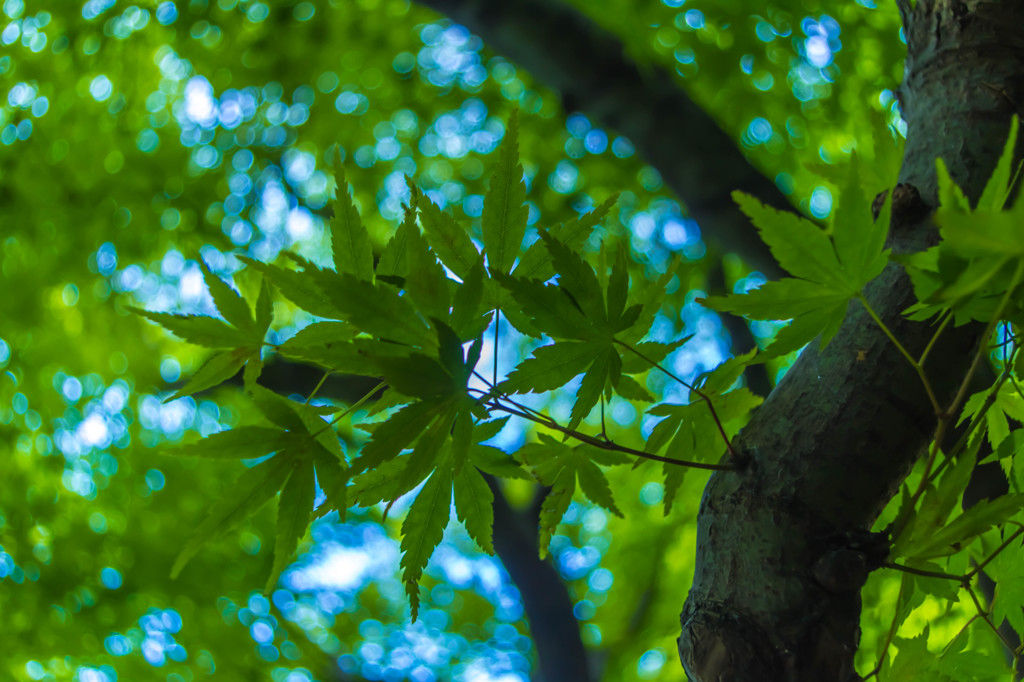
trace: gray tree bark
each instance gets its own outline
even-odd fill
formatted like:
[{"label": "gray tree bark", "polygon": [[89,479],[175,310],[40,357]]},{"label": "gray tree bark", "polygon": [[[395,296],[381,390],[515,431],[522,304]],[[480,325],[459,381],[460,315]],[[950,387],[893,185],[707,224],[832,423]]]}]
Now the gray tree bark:
[{"label": "gray tree bark", "polygon": [[[840,333],[824,351],[809,347],[749,423],[735,444],[745,455],[738,471],[716,473],[707,486],[699,515],[695,581],[683,610],[679,652],[692,682],[843,681],[858,679],[852,661],[859,642],[860,589],[872,566],[875,540],[867,532],[931,438],[938,420],[913,370],[857,303],[853,303]],[[901,99],[909,129],[901,181],[915,187],[928,207],[938,200],[933,160],[940,155],[967,195],[976,201],[1004,144],[1012,114],[1021,112],[1024,93],[1024,5],[1020,0],[920,0],[900,5],[909,47]],[[901,266],[892,264],[868,289],[870,303],[912,354],[919,354],[935,331],[930,325],[909,322],[900,314],[915,298]],[[963,380],[982,331],[975,325],[944,332],[926,367],[941,401],[947,401]],[[933,224],[913,201],[895,206],[890,243],[897,252],[920,250],[938,238]]]}]

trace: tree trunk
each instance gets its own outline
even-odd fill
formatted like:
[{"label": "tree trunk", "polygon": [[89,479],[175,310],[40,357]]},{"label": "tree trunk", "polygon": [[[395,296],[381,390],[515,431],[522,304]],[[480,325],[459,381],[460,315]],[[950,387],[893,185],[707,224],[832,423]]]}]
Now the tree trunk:
[{"label": "tree trunk", "polygon": [[[937,419],[914,371],[855,301],[839,334],[824,351],[809,346],[734,443],[743,454],[741,470],[715,473],[706,489],[698,518],[697,559],[694,583],[681,615],[680,658],[692,682],[847,681],[857,679],[852,660],[859,642],[860,590],[881,549],[867,531],[932,437]],[[927,206],[937,202],[934,160],[940,155],[967,195],[976,201],[1006,140],[1010,118],[1024,100],[1024,4],[1021,0],[917,0],[916,7],[901,6],[908,43],[908,57],[901,99],[909,130],[901,182],[914,186]],[[915,298],[901,267],[893,264],[867,288],[871,304],[911,354],[919,355],[935,330],[931,325],[907,322],[900,314]],[[945,331],[925,367],[941,402],[947,402],[966,374],[982,329],[970,325]],[[924,248],[938,237],[933,222],[912,202],[895,202],[890,244],[899,253]]]}]

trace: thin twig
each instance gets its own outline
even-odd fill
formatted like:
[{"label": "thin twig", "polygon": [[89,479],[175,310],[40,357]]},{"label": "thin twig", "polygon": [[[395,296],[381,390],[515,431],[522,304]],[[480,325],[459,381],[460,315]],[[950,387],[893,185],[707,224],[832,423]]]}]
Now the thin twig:
[{"label": "thin twig", "polygon": [[992,630],[1003,643],[1011,653],[1016,653],[1016,645],[1001,633],[999,629],[991,619],[989,612],[983,608],[974,590],[969,585],[965,589],[971,598],[978,612],[979,616]]},{"label": "thin twig", "polygon": [[707,470],[720,471],[734,470],[733,466],[722,464],[711,464],[675,459],[652,454],[588,435],[562,426],[547,418],[542,418],[502,404],[495,397],[490,404],[493,409],[500,410],[506,413],[533,421],[565,435],[576,440],[604,450],[619,452],[654,461],[675,465]]},{"label": "thin twig", "polygon": [[625,348],[655,368],[659,370],[694,393],[707,404],[709,410],[719,432],[725,443],[729,455],[734,456],[735,454],[730,440],[709,396],[696,387],[678,377],[631,346],[615,338],[614,342]]},{"label": "thin twig", "polygon": [[952,574],[936,571],[923,570],[889,561],[883,563],[884,567],[919,576],[926,577],[951,580],[963,584],[968,580],[967,576]]},{"label": "thin twig", "polygon": [[498,348],[499,338],[500,316],[499,310],[495,309],[494,314],[494,328],[493,355],[492,386],[497,385],[498,367]]}]

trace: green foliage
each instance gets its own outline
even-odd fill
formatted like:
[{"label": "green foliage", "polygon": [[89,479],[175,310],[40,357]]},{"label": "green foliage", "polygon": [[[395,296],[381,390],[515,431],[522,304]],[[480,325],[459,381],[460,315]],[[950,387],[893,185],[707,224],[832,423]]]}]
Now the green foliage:
[{"label": "green foliage", "polygon": [[[862,291],[888,265],[889,199],[876,221],[867,209],[869,174],[856,160],[829,234],[809,220],[772,209],[743,194],[734,195],[783,267],[793,275],[743,295],[707,299],[712,308],[763,320],[794,319],[767,350],[734,357],[693,384],[684,382],[661,365],[687,338],[666,342],[645,340],[675,267],[645,285],[632,285],[628,251],[601,245],[590,257],[580,247],[613,205],[608,201],[589,215],[553,229],[537,228],[538,240],[523,249],[526,215],[514,115],[503,140],[484,205],[480,251],[457,219],[437,207],[410,179],[404,218],[374,264],[365,247],[371,239],[347,193],[339,190],[332,230],[335,270],[325,270],[293,254],[289,258],[299,269],[247,260],[264,278],[255,318],[245,300],[206,270],[204,276],[226,324],[212,318],[144,314],[186,339],[248,353],[267,331],[269,281],[295,305],[321,317],[276,349],[326,370],[375,377],[391,397],[357,426],[371,435],[350,459],[344,455],[334,431],[313,408],[286,400],[247,380],[246,385],[264,416],[279,428],[244,426],[172,449],[175,454],[219,458],[249,458],[278,453],[241,476],[232,495],[219,501],[175,565],[176,574],[203,543],[252,514],[280,490],[274,560],[267,589],[271,589],[305,533],[314,512],[315,479],[326,494],[324,505],[343,511],[346,504],[390,506],[419,488],[402,524],[401,569],[414,620],[419,614],[422,574],[448,526],[452,510],[481,549],[493,553],[494,487],[501,479],[535,481],[548,487],[540,511],[540,553],[544,557],[576,493],[621,518],[607,467],[654,458],[663,466],[665,514],[678,503],[687,467],[730,467],[731,440],[762,400],[740,381],[746,367],[797,350],[818,335],[827,344],[855,298],[877,319]],[[891,524],[893,565],[917,572],[904,580],[892,634],[928,599],[956,599],[959,589],[974,589],[963,559],[989,544],[1024,507],[1024,493],[1007,494],[955,513],[977,459],[983,431],[1009,471],[1020,439],[1007,420],[1024,415],[1024,398],[1004,382],[968,400],[962,420],[970,426],[960,448],[947,454],[933,447],[915,490],[906,485]],[[990,325],[1014,309],[1006,304],[1019,282],[1021,265],[1009,282],[998,271],[1014,258],[1015,214],[1001,211],[1011,183],[1008,161],[1015,141],[1015,123],[1002,160],[974,212],[938,164],[945,208],[938,214],[944,240],[932,251],[904,259],[921,291],[926,276],[940,282],[910,314],[975,310],[980,296],[1001,300]],[[603,407],[613,396],[632,401],[656,401],[640,381],[655,370],[688,389],[690,402],[657,404],[647,412],[658,420],[641,451],[608,438]],[[891,637],[899,654],[879,666],[880,679],[909,679],[926,674],[947,678],[975,660],[976,651],[957,639],[934,661],[928,654],[928,633],[911,638]],[[486,330],[500,312],[520,331],[543,342],[499,381],[488,381],[477,369]],[[566,423],[516,401],[515,395],[559,391],[580,378]],[[486,444],[508,423],[503,413],[534,422],[540,430],[511,456]],[[982,286],[966,287],[945,263],[983,258],[996,267]],[[1015,584],[1011,569],[1000,564],[1008,582],[997,608],[1006,614]],[[593,436],[581,428],[600,405],[601,434]],[[932,396],[923,364],[900,349],[916,367]],[[999,561],[1003,548],[981,555],[985,564]],[[188,384],[209,384],[204,366]]]},{"label": "green foliage", "polygon": [[[890,218],[892,197],[887,197],[876,221],[867,211],[866,174],[856,159],[833,221],[831,237],[808,220],[763,206],[749,196],[734,195],[742,210],[750,217],[781,266],[795,277],[768,283],[745,295],[708,298],[707,303],[716,309],[765,320],[794,319],[759,358],[734,358],[713,373],[701,394],[714,401],[716,420],[730,420],[730,405],[738,401],[740,417],[749,411],[742,388],[718,397],[716,391],[734,381],[743,364],[776,357],[797,349],[820,334],[823,347],[838,330],[851,300],[857,299],[917,372],[935,409],[938,424],[928,453],[883,517],[892,542],[888,566],[905,571],[888,631],[879,644],[878,662],[871,671],[881,680],[948,679],[1002,679],[1006,664],[985,650],[989,645],[969,644],[963,632],[948,640],[940,656],[930,652],[928,626],[916,637],[897,637],[920,606],[944,602],[948,612],[964,590],[978,610],[976,617],[994,630],[1004,616],[1020,623],[1019,613],[1009,617],[1008,600],[1019,597],[1010,551],[1019,546],[1021,511],[1024,507],[1019,464],[1013,461],[1020,450],[1024,395],[1016,373],[1019,351],[1020,299],[1024,265],[1021,200],[1005,208],[1016,182],[1012,166],[1019,123],[1014,117],[1003,153],[974,208],[940,159],[936,160],[940,205],[934,217],[942,240],[929,250],[896,258],[907,268],[919,300],[904,313],[913,319],[939,318],[932,341],[919,357],[912,356],[877,316],[864,294],[864,287],[886,267],[890,253],[884,249]],[[925,362],[930,348],[949,323],[962,324],[971,321],[986,323],[985,340],[998,339],[1002,372],[994,385],[966,399],[969,375],[950,404],[942,405],[934,392]],[[699,430],[698,404],[675,406],[663,404],[650,411],[666,417],[648,438],[648,451],[656,452],[671,440],[671,453],[712,452],[707,429]],[[1010,480],[1012,492],[958,510],[985,439]],[[983,607],[975,583],[982,568],[991,565],[993,574],[1003,573],[1008,584],[990,608]],[[951,419],[963,407],[959,420],[965,432],[947,453],[939,447]],[[668,471],[665,504],[673,503],[673,487],[681,476]],[[984,346],[976,352],[975,367],[987,353]]]},{"label": "green foliage", "polygon": [[[753,353],[728,360],[710,373],[700,386],[701,399],[683,405],[663,403],[649,410],[648,414],[664,417],[654,428],[646,442],[646,451],[655,455],[665,449],[673,458],[710,463],[716,463],[728,447],[728,441],[722,437],[735,435],[753,409],[760,405],[762,399],[744,387],[734,388],[746,364],[752,360]],[[664,506],[666,515],[670,512],[683,480],[686,469],[665,461],[663,465],[665,480]],[[718,429],[720,425],[725,429],[724,433]]]},{"label": "green foliage", "polygon": [[344,515],[346,478],[344,459],[336,437],[306,405],[295,404],[253,383],[250,387],[255,405],[265,418],[280,428],[245,426],[211,435],[200,441],[170,449],[167,454],[238,459],[256,459],[271,454],[271,458],[248,470],[235,482],[229,494],[212,507],[207,517],[181,552],[172,569],[172,577],[178,575],[203,544],[220,536],[255,512],[280,491],[273,567],[267,583],[267,592],[274,588],[281,573],[287,566],[310,521],[315,490],[314,476],[318,477],[326,495],[323,512],[336,508]]},{"label": "green foliage", "polygon": [[[473,540],[491,552],[494,489],[519,503],[544,484],[544,537],[611,544],[601,564],[616,576],[614,591],[582,631],[623,679],[638,679],[640,656],[675,647],[679,602],[663,593],[690,580],[691,526],[704,478],[679,463],[729,467],[729,439],[759,402],[739,378],[745,364],[779,359],[820,334],[826,342],[870,272],[883,266],[886,211],[872,227],[867,207],[900,156],[884,123],[899,123],[890,92],[903,69],[898,17],[891,3],[772,4],[756,11],[743,3],[571,2],[623,39],[640,63],[681,73],[688,91],[799,206],[821,182],[833,189],[831,233],[740,199],[795,279],[765,286],[766,294],[723,298],[707,283],[716,258],[670,257],[658,231],[649,240],[628,232],[633,220],[656,214],[668,194],[659,175],[614,140],[599,154],[568,128],[556,97],[501,57],[483,53],[484,85],[434,85],[426,73],[398,68],[450,25],[416,4],[383,0],[357,3],[318,2],[263,3],[177,2],[177,22],[158,21],[156,6],[107,9],[90,19],[80,3],[5,3],[0,162],[0,264],[7,292],[0,304],[0,439],[5,483],[0,500],[0,610],[6,615],[3,679],[72,679],[85,666],[115,666],[120,679],[146,679],[154,673],[135,638],[131,656],[111,654],[106,635],[135,636],[146,609],[174,606],[185,620],[186,661],[169,660],[161,673],[187,679],[212,672],[247,679],[292,665],[335,673],[339,650],[363,639],[358,622],[372,619],[387,628],[406,619],[375,592],[331,624],[277,618],[274,644],[284,658],[270,665],[245,634],[247,591],[257,583],[269,591],[304,541],[310,519],[359,505],[378,520],[419,487],[401,524],[404,582],[415,610],[428,561],[454,510]],[[917,318],[991,323],[1001,383],[966,400],[964,444],[923,461],[888,517],[898,544],[890,560],[957,579],[881,571],[863,623],[866,656],[888,652],[881,679],[993,679],[1006,672],[1001,650],[980,614],[957,636],[974,611],[962,594],[972,559],[1000,584],[988,619],[1022,629],[1017,506],[1024,488],[1016,334],[1019,321],[1020,202],[1004,210],[1016,170],[1005,154],[974,211],[941,166],[940,246],[903,261],[918,288]],[[793,321],[764,353],[731,361],[688,388],[668,373],[692,290],[707,292],[720,308]],[[383,383],[365,396],[324,404],[315,388],[304,403],[262,389],[263,365],[273,354]],[[178,344],[124,310],[153,302],[152,287],[187,288],[172,273],[175,255],[190,264],[197,253],[227,258],[197,260],[218,316],[137,311],[189,344]],[[427,153],[438,120],[479,105],[490,123],[509,120],[493,159],[475,148],[462,156]],[[254,94],[256,110],[236,127],[195,125],[180,117],[184,88],[208,83],[215,98]],[[985,440],[1007,475],[1014,493],[960,514],[964,472]],[[257,221],[260,192],[277,180],[299,215],[312,215],[315,228],[278,259],[282,234]],[[841,23],[843,48],[815,82],[803,81],[800,25],[827,15]],[[125,429],[79,457],[58,444],[122,391],[132,398],[108,423]],[[605,531],[560,521],[575,495],[613,512]],[[531,421],[526,444],[512,455],[488,444],[510,421]],[[476,365],[489,346],[527,357],[503,377]],[[607,416],[622,406],[641,411],[660,420],[649,437]],[[486,601],[459,594],[453,624],[494,613]],[[410,173],[408,207],[384,211],[395,173]],[[580,173],[568,194],[545,185],[563,161]],[[497,313],[532,340],[485,337]],[[399,158],[360,157],[392,132]],[[292,154],[315,169],[309,184],[291,183]],[[161,430],[160,419],[189,405],[195,421]],[[97,576],[113,566],[127,577],[122,591],[106,588]],[[167,396],[163,374],[173,384],[166,411],[153,418],[150,400]],[[745,133],[756,115],[771,133],[755,143]],[[644,497],[653,489],[674,516],[664,520]],[[20,88],[31,88],[43,110],[15,104]],[[663,471],[611,465],[655,458]],[[351,114],[335,105],[341,95],[364,98]],[[486,197],[479,220],[458,203]],[[91,492],[71,486],[87,472],[96,483]],[[667,384],[689,396],[665,401]],[[234,226],[254,229],[252,239],[238,239]],[[84,385],[78,399],[61,382]],[[229,388],[242,370],[244,392]],[[922,634],[922,613],[937,622]],[[245,194],[243,213],[228,204]]]},{"label": "green foliage", "polygon": [[166,399],[168,401],[210,389],[230,379],[244,366],[244,378],[246,385],[253,385],[262,370],[261,352],[263,341],[272,321],[269,286],[261,286],[256,305],[257,315],[255,319],[248,303],[236,292],[201,263],[204,278],[217,309],[229,324],[208,316],[185,316],[134,309],[138,313],[161,325],[187,341],[214,349],[227,348],[211,356],[183,387]]},{"label": "green foliage", "polygon": [[538,442],[524,446],[518,453],[518,457],[526,464],[530,465],[543,483],[551,488],[540,511],[540,545],[542,558],[547,555],[547,548],[556,529],[568,508],[578,484],[590,500],[619,516],[623,515],[615,503],[607,480],[599,465],[610,465],[627,463],[628,459],[619,454],[601,451],[590,445],[568,446],[546,435],[541,435]]},{"label": "green foliage", "polygon": [[961,324],[970,320],[986,322],[998,316],[1019,323],[1021,310],[1014,293],[1021,283],[1024,254],[1021,245],[1022,234],[1021,217],[1024,213],[1024,203],[1018,198],[1009,210],[1004,210],[1007,199],[1012,193],[1019,170],[1011,172],[1018,131],[1018,118],[1014,117],[1003,153],[976,206],[972,209],[960,188],[953,182],[943,161],[937,160],[940,206],[936,214],[942,240],[938,245],[904,259],[920,302],[913,310],[913,319],[927,319],[943,313],[952,314],[955,323]]},{"label": "green foliage", "polygon": [[714,309],[762,320],[794,319],[791,325],[779,334],[765,359],[780,356],[799,349],[818,335],[823,348],[834,335],[843,321],[850,300],[861,296],[864,286],[881,272],[888,261],[888,253],[884,248],[889,220],[872,221],[870,213],[865,210],[858,214],[851,210],[836,221],[833,239],[808,219],[762,205],[754,198],[735,192],[733,197],[745,214],[749,216],[780,265],[793,276],[763,286],[742,296],[714,297],[707,299],[707,304]]},{"label": "green foliage", "polygon": [[[666,512],[682,480],[670,470],[686,463],[655,455],[661,441],[674,440],[673,454],[715,465],[728,446],[722,420],[734,427],[760,402],[745,389],[732,390],[748,357],[729,361],[705,382],[697,404],[655,407],[649,414],[664,417],[643,452],[577,430],[593,409],[618,394],[629,400],[654,400],[638,380],[655,368],[687,340],[641,343],[659,307],[670,270],[655,286],[630,287],[629,256],[624,248],[597,252],[598,270],[578,250],[613,205],[614,196],[589,214],[550,230],[539,229],[539,241],[522,250],[526,213],[513,114],[492,176],[482,221],[483,250],[479,253],[462,225],[436,207],[412,182],[406,215],[374,265],[367,249],[369,236],[340,179],[331,232],[335,270],[323,269],[296,255],[288,256],[299,269],[244,259],[264,276],[256,322],[245,300],[207,270],[204,275],[216,305],[231,326],[212,318],[142,313],[187,339],[232,345],[230,358],[256,359],[269,320],[268,281],[295,305],[322,318],[277,347],[279,353],[319,365],[328,373],[342,372],[375,377],[392,392],[391,409],[358,427],[372,434],[348,466],[332,426],[351,409],[327,424],[311,406],[294,403],[256,384],[257,371],[247,374],[246,386],[262,415],[277,427],[243,426],[171,450],[177,455],[245,459],[278,454],[243,474],[231,495],[218,502],[174,566],[175,576],[204,543],[254,513],[280,491],[274,561],[266,589],[271,589],[304,535],[314,511],[314,476],[326,495],[325,506],[343,511],[347,498],[359,505],[391,504],[422,484],[402,526],[402,569],[414,619],[419,611],[419,580],[448,523],[453,494],[456,514],[481,549],[492,553],[493,494],[485,476],[537,481],[551,488],[541,508],[541,552],[543,556],[578,487],[592,501],[621,517],[603,466],[630,462],[627,452],[664,461],[667,473]],[[499,309],[528,334],[555,341],[537,348],[499,383],[489,385],[476,370],[488,320]],[[502,411],[534,421],[580,443],[569,446],[543,433],[511,457],[481,442],[494,437],[506,421],[487,418]],[[514,401],[514,394],[558,390],[583,374],[567,424],[563,425]],[[210,375],[203,366],[185,386],[207,389],[232,376],[226,371]],[[462,280],[450,279],[440,262]]]},{"label": "green foliage", "polygon": [[518,116],[514,111],[508,124],[504,139],[499,150],[499,157],[485,201],[485,206],[482,218],[482,230],[485,252],[492,270],[504,274],[510,270],[514,260],[520,249],[527,222],[527,210],[525,206],[525,187],[522,182],[523,170],[518,161]]}]

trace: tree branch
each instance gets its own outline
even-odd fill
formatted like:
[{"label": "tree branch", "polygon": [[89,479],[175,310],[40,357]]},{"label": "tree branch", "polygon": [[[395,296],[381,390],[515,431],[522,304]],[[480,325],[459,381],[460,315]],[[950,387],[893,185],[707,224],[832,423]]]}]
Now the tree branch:
[{"label": "tree branch", "polygon": [[566,586],[552,562],[540,559],[538,547],[539,505],[525,514],[510,507],[497,481],[487,474],[486,479],[494,494],[494,547],[510,576],[520,591],[538,655],[540,678],[546,681],[571,682],[589,682],[591,678],[590,667],[580,635],[579,624],[573,614],[573,605]]},{"label": "tree branch", "polygon": [[730,198],[733,190],[742,190],[779,209],[793,210],[784,194],[745,158],[731,138],[680,88],[678,76],[658,66],[641,69],[625,55],[622,42],[569,5],[555,0],[419,0],[423,4],[449,16],[483,38],[489,47],[527,69],[533,76],[561,94],[566,111],[581,110],[599,124],[628,137],[645,160],[658,169],[667,186],[679,196],[690,216],[698,222],[710,241],[724,252],[737,251],[746,262],[774,280],[784,274],[750,223]]}]

